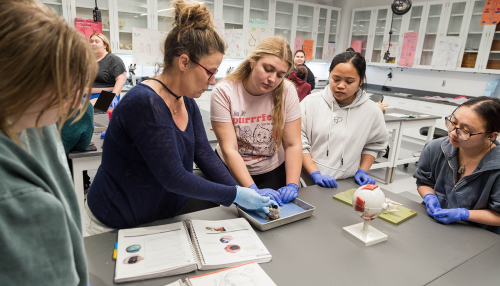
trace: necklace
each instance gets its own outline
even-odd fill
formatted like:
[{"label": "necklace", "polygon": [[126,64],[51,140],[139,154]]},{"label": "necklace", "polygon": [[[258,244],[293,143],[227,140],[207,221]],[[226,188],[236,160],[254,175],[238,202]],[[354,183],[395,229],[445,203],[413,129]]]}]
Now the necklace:
[{"label": "necklace", "polygon": [[475,159],[481,155],[484,151],[485,150],[490,148],[493,143],[491,144],[487,147],[480,153],[476,156],[468,161],[467,164],[464,164],[464,160],[462,158],[462,164],[458,171],[459,175],[460,174],[464,173],[467,165],[474,159]]},{"label": "necklace", "polygon": [[[160,83],[166,90],[176,98],[176,100],[178,100],[183,96],[178,96],[169,89],[168,88],[164,83],[157,79],[153,78],[151,78],[151,79],[156,81]],[[177,113],[177,111],[175,108],[173,111],[174,115],[178,114]]]}]

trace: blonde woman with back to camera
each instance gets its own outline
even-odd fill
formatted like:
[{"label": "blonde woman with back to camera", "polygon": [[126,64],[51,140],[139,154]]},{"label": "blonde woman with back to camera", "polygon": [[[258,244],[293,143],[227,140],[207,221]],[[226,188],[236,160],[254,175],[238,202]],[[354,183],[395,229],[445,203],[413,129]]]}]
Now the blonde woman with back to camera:
[{"label": "blonde woman with back to camera", "polygon": [[83,94],[89,93],[97,70],[94,54],[85,39],[52,10],[39,2],[26,0],[22,1],[0,1],[0,122],[0,241],[2,245],[2,262],[0,266],[0,285],[88,285],[88,274],[83,243],[80,213],[64,150],[56,124],[59,120],[61,126],[69,118],[77,114],[75,121],[79,119],[88,105],[88,99],[80,109]]},{"label": "blonde woman with back to camera", "polygon": [[[163,73],[132,88],[127,95],[114,110],[106,135],[102,161],[87,197],[85,232],[89,235],[95,234],[115,228],[127,228],[134,227],[157,220],[175,216],[190,198],[207,201],[226,206],[236,203],[245,208],[270,212],[265,207],[275,203],[268,198],[257,195],[253,190],[237,186],[235,181],[214,153],[207,139],[200,111],[193,99],[200,97],[210,84],[215,84],[214,76],[222,60],[224,52],[224,43],[216,31],[209,11],[204,5],[177,0],[172,2],[175,12],[175,22],[164,43],[164,54]],[[209,179],[207,180],[193,174],[193,161]]]},{"label": "blonde woman with back to camera", "polygon": [[297,92],[294,85],[284,77],[292,67],[292,54],[288,43],[280,37],[268,37],[261,42],[252,53],[238,68],[215,87],[212,93],[211,108],[211,121],[219,143],[216,152],[228,168],[233,176],[240,185],[254,189],[258,193],[271,198],[281,205],[289,202],[298,197],[298,186],[302,161],[301,156],[302,145],[300,136],[301,114]]}]

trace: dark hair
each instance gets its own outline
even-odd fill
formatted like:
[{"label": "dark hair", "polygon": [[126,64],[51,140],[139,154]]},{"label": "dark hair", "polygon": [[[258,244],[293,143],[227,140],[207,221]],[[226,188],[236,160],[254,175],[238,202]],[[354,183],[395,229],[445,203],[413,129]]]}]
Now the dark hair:
[{"label": "dark hair", "polygon": [[298,53],[300,52],[304,54],[304,58],[305,56],[305,52],[302,50],[297,50],[294,54],[294,58],[297,54]]},{"label": "dark hair", "polygon": [[346,52],[355,52],[355,50],[351,47],[350,47],[346,49]]},{"label": "dark hair", "polygon": [[224,54],[225,50],[225,46],[224,42],[217,32],[213,23],[211,14],[207,7],[203,5],[195,3],[188,3],[184,0],[175,0],[169,3],[175,9],[174,16],[173,28],[168,34],[163,47],[164,57],[163,65],[164,71],[172,65],[174,58],[186,54],[191,60],[199,62],[201,57],[217,52]]},{"label": "dark hair", "polygon": [[[366,63],[365,59],[360,53],[356,52],[347,51],[347,52],[342,53],[335,56],[331,63],[329,70],[329,73],[331,73],[335,66],[341,63],[351,63],[356,69],[360,78],[360,84],[363,79],[365,79],[366,69]],[[366,79],[361,87],[363,91],[366,84]]]},{"label": "dark hair", "polygon": [[298,78],[304,80],[307,78],[308,72],[307,68],[303,65],[301,65],[297,67],[296,70],[295,69]]},{"label": "dark hair", "polygon": [[476,112],[479,116],[485,123],[486,131],[493,132],[500,132],[500,99],[496,98],[492,98],[484,96],[473,98],[459,106],[458,108],[465,106],[470,108]]}]

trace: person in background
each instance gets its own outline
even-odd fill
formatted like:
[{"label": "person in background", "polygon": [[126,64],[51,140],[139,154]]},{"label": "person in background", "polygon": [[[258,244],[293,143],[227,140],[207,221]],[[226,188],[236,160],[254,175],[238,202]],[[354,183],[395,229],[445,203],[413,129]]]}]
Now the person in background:
[{"label": "person in background", "polygon": [[285,79],[285,75],[289,72],[292,66],[292,54],[288,43],[282,38],[276,36],[263,39],[249,57],[243,61],[237,69],[216,86],[212,92],[211,105],[211,116],[212,126],[217,137],[219,144],[216,149],[216,153],[223,161],[239,184],[253,189],[260,194],[268,196],[281,205],[297,198],[298,194],[301,165],[300,116],[300,109],[297,92],[293,84]]},{"label": "person in background", "polygon": [[75,116],[77,120],[84,115],[88,100],[81,106],[82,96],[90,92],[97,68],[94,54],[85,39],[61,17],[51,9],[37,1],[18,0],[14,1],[0,1],[0,91],[0,178],[0,241],[2,245],[0,269],[0,285],[74,285],[87,286],[89,281],[81,224],[80,212],[65,154],[56,123],[62,124],[69,118]]},{"label": "person in background", "polygon": [[500,131],[500,99],[485,97],[473,98],[459,106],[453,114],[445,118],[445,123],[448,129],[448,137],[440,138],[426,143],[419,159],[418,167],[414,174],[419,193],[424,199],[428,214],[441,223],[447,224],[459,221],[467,221],[500,235],[500,150],[499,143],[496,139]]},{"label": "person in background", "polygon": [[363,88],[363,84],[365,80],[366,64],[365,60],[361,54],[356,52],[344,52],[334,57],[330,66],[329,86],[320,92],[308,96],[301,102],[302,122],[303,167],[313,182],[321,186],[330,188],[337,187],[336,179],[342,179],[353,177],[359,185],[373,184],[376,182],[367,173],[376,158],[382,156],[385,152],[389,137],[383,115],[378,105],[369,99]]},{"label": "person in background", "polygon": [[126,68],[121,58],[113,54],[112,53],[110,42],[105,35],[98,33],[93,33],[89,38],[89,42],[95,53],[95,55],[99,68],[92,90],[91,101],[93,105],[103,90],[111,92],[118,96],[119,96],[122,89],[126,81]]},{"label": "person in background", "polygon": [[[267,197],[263,197],[250,189],[238,186],[222,163],[216,156],[207,139],[202,117],[194,98],[200,97],[210,84],[215,85],[215,75],[222,60],[225,49],[224,42],[215,29],[210,11],[202,4],[178,0],[171,2],[175,15],[175,22],[164,43],[164,57],[163,70],[161,74],[132,88],[115,108],[109,124],[103,146],[102,162],[88,193],[86,207],[85,235],[91,235],[117,228],[128,228],[174,216],[185,204],[189,197],[212,202],[225,206],[235,203],[247,209],[269,212],[266,207],[275,203]],[[209,179],[205,179],[193,174],[193,161]]]},{"label": "person in background", "polygon": [[[94,109],[91,103],[85,111],[85,113],[78,119],[75,117],[69,118],[63,125],[61,129],[61,139],[64,146],[65,152],[67,154],[71,151],[84,151],[88,148],[92,138],[94,129]],[[91,183],[89,175],[87,170],[83,171],[84,187],[84,191],[89,189]],[[85,104],[86,99],[82,99],[82,104]]]},{"label": "person in background", "polygon": [[289,74],[288,79],[295,83],[297,90],[298,95],[299,97],[299,101],[302,101],[307,95],[311,94],[311,85],[304,81],[307,77],[307,72],[308,74],[307,68],[304,66],[298,66],[295,71],[293,71]]},{"label": "person in background", "polygon": [[315,79],[314,75],[310,69],[305,65],[305,52],[302,50],[297,50],[294,55],[293,63],[293,67],[290,71],[295,71],[298,66],[305,66],[307,69],[307,78],[306,82],[311,85],[311,90],[314,90],[315,86]]}]

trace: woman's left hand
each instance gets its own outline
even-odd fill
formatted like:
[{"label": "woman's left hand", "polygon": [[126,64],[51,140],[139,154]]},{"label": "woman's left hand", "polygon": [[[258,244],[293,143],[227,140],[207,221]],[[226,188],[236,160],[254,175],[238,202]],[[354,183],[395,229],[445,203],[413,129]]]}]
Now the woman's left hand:
[{"label": "woman's left hand", "polygon": [[354,179],[355,177],[355,181],[361,186],[369,184],[376,184],[375,180],[368,175],[367,172],[361,169],[359,169],[356,173]]},{"label": "woman's left hand", "polygon": [[298,197],[298,192],[299,188],[297,184],[293,183],[290,183],[285,186],[277,190],[278,193],[280,193],[282,202],[285,204],[293,200]]}]

